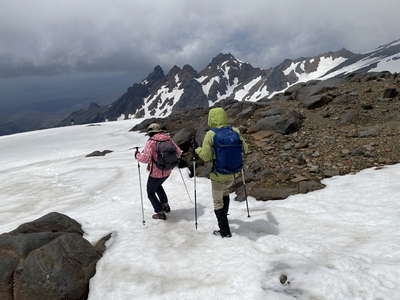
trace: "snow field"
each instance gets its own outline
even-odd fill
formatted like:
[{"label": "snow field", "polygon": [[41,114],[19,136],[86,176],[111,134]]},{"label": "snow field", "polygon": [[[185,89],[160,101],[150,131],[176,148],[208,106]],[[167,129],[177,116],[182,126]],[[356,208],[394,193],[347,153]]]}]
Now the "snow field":
[{"label": "snow field", "polygon": [[[357,174],[331,178],[323,182],[328,185],[325,189],[302,195],[294,195],[283,201],[259,202],[249,199],[251,218],[247,218],[245,203],[231,201],[230,220],[233,238],[221,239],[211,235],[211,231],[217,227],[213,212],[209,180],[201,178],[197,181],[198,217],[198,231],[194,229],[193,202],[186,194],[179,171],[175,170],[165,184],[172,211],[167,222],[151,219],[152,210],[145,191],[147,175],[145,166],[141,165],[146,226],[142,225],[138,170],[130,147],[144,144],[147,139],[144,135],[127,131],[138,121],[105,122],[99,126],[76,126],[25,133],[0,138],[0,232],[7,232],[21,224],[53,211],[65,213],[81,223],[89,241],[94,242],[110,232],[114,232],[104,256],[98,263],[96,276],[91,280],[90,300],[168,299],[361,299],[365,300],[400,299],[400,289],[397,283],[400,273],[400,235],[399,231],[400,165],[395,165],[378,170],[368,169]],[[107,149],[116,151],[104,157],[84,158],[91,151]],[[187,177],[187,170],[181,170],[190,192],[193,188],[193,180]],[[281,285],[278,278],[284,272],[291,284]]]}]

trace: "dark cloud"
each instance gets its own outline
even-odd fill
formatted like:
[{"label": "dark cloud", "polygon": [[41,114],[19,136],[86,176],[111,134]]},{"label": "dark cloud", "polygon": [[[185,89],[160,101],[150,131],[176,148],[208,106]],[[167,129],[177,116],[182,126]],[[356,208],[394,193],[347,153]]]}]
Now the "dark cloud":
[{"label": "dark cloud", "polygon": [[400,19],[398,15],[400,4],[397,0],[386,0],[378,2],[374,0],[334,1],[306,0],[217,0],[160,0],[156,1],[140,0],[98,0],[92,1],[70,0],[43,0],[37,1],[15,0],[0,0],[0,76],[37,75],[49,75],[72,71],[86,72],[131,71],[145,75],[158,63],[167,69],[174,64],[182,65],[189,62],[197,69],[204,67],[218,52],[230,52],[256,66],[268,67],[278,63],[285,58],[314,55],[319,53],[344,47],[356,52],[369,50],[381,44],[399,38]]}]

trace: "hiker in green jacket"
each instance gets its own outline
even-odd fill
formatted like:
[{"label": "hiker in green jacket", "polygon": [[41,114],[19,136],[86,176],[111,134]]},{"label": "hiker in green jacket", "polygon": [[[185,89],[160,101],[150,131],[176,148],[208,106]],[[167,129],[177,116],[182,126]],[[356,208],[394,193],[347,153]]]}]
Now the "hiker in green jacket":
[{"label": "hiker in green jacket", "polygon": [[[213,161],[213,169],[208,177],[211,179],[213,201],[215,214],[218,222],[219,230],[214,231],[213,234],[223,237],[232,237],[227,216],[229,208],[229,189],[232,185],[235,177],[239,177],[240,175],[234,172],[230,174],[229,170],[225,172],[226,171],[217,172],[215,164],[217,160],[214,142],[214,138],[219,131],[225,127],[227,134],[232,134],[239,137],[240,147],[240,160],[243,156],[248,151],[248,147],[242,136],[237,128],[228,126],[227,115],[223,108],[214,108],[209,110],[208,119],[208,125],[210,129],[206,134],[202,143],[202,147],[198,147],[195,152],[204,162]],[[240,173],[240,169],[235,171]]]}]

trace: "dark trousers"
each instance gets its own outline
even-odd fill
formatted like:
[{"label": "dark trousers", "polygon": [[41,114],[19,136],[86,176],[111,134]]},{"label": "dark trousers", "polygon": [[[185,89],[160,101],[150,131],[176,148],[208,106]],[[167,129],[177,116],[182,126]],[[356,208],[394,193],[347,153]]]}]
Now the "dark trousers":
[{"label": "dark trousers", "polygon": [[168,199],[166,194],[162,186],[162,185],[166,180],[169,177],[160,178],[156,178],[148,176],[147,187],[147,194],[150,201],[153,207],[155,212],[158,213],[162,211],[163,209],[163,203],[168,203]]}]

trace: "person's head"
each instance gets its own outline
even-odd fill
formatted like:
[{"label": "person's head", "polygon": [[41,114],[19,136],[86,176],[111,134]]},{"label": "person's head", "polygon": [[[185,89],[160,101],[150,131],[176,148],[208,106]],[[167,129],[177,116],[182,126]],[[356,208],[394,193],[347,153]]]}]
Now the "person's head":
[{"label": "person's head", "polygon": [[217,107],[219,108],[214,108],[210,109],[208,116],[208,126],[211,128],[215,128],[221,126],[226,126],[228,121],[228,119],[227,115],[225,111],[222,107]]},{"label": "person's head", "polygon": [[156,123],[154,123],[150,124],[147,128],[147,134],[151,137],[158,133],[163,132],[161,129],[161,128],[160,124]]}]

